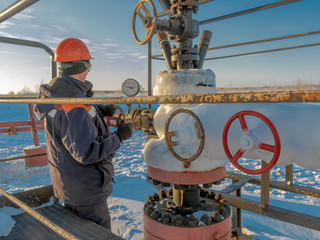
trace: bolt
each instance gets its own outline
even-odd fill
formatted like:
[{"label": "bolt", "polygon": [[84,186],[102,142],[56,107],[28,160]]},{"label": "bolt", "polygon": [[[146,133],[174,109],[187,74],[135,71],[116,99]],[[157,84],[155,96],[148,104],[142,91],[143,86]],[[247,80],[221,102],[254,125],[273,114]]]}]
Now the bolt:
[{"label": "bolt", "polygon": [[[206,188],[211,188],[212,186],[212,184],[210,183],[208,184],[203,184],[203,187]],[[199,61],[195,61],[195,65],[197,62]]]},{"label": "bolt", "polygon": [[166,212],[165,212],[161,214],[162,222],[165,224],[169,224],[170,222],[170,214]]},{"label": "bolt", "polygon": [[165,192],[167,191],[161,190],[159,194],[159,198],[162,199],[168,198],[167,197],[167,193]]},{"label": "bolt", "polygon": [[193,227],[197,227],[198,226],[198,222],[197,218],[193,215],[190,215],[189,220],[189,224]]},{"label": "bolt", "polygon": [[148,205],[150,206],[147,206],[145,211],[147,215],[149,215],[150,217],[150,215],[153,211],[154,207],[152,205]]},{"label": "bolt", "polygon": [[206,197],[208,195],[208,191],[202,188],[200,190],[200,196],[202,197]]},{"label": "bolt", "polygon": [[211,215],[211,217],[212,221],[217,222],[221,222],[223,220],[221,216],[218,211],[214,211]]},{"label": "bolt", "polygon": [[200,207],[202,208],[206,206],[207,205],[205,200],[201,200],[200,203]]},{"label": "bolt", "polygon": [[150,216],[152,219],[157,221],[159,219],[160,215],[160,211],[157,209],[155,209],[151,214]]},{"label": "bolt", "polygon": [[208,196],[209,199],[214,199],[215,197],[215,193],[213,191],[209,191]]},{"label": "bolt", "polygon": [[212,219],[208,216],[210,215],[204,214],[202,215],[200,220],[207,225],[209,225],[211,220]]},{"label": "bolt", "polygon": [[199,9],[199,7],[195,6],[193,9],[193,13],[196,14],[197,14],[197,13]]},{"label": "bolt", "polygon": [[155,201],[159,201],[159,197],[157,193],[153,193],[152,196],[153,200]]},{"label": "bolt", "polygon": [[217,181],[217,182],[212,183],[215,185],[220,185],[221,183],[221,181]]},{"label": "bolt", "polygon": [[220,195],[219,193],[215,195],[215,199],[216,201],[220,201],[222,198],[221,193]]},{"label": "bolt", "polygon": [[219,212],[224,218],[228,215],[228,211],[225,207],[221,207],[219,211]]},{"label": "bolt", "polygon": [[[184,168],[189,168],[191,164],[189,162],[185,162],[187,163],[184,163]],[[179,64],[180,66],[183,65],[183,61],[179,61]]]},{"label": "bolt", "polygon": [[182,216],[180,215],[176,215],[174,219],[175,221],[175,225],[178,226],[182,226]]},{"label": "bolt", "polygon": [[159,185],[160,183],[161,182],[153,179],[152,180],[152,184],[155,185]]},{"label": "bolt", "polygon": [[162,181],[160,185],[163,187],[170,187],[170,183],[164,183]]}]

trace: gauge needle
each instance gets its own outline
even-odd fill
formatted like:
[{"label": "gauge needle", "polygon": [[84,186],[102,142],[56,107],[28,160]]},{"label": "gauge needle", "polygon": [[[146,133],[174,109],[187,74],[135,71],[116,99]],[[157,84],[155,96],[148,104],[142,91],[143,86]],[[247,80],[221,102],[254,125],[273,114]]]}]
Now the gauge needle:
[{"label": "gauge needle", "polygon": [[127,88],[134,89],[134,87],[124,86]]}]

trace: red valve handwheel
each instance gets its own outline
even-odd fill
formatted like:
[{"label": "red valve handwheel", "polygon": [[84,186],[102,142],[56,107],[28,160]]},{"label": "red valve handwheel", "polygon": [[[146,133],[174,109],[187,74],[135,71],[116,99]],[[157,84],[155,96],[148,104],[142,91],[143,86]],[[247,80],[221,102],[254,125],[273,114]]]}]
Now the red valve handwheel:
[{"label": "red valve handwheel", "polygon": [[[155,21],[157,17],[157,13],[156,8],[154,4],[151,0],[141,0],[137,5],[134,11],[134,12],[132,20],[132,30],[134,38],[138,44],[142,45],[145,44],[150,41],[154,34],[156,29],[156,23]],[[137,35],[136,32],[136,18],[137,14],[139,16],[143,23],[144,27],[146,31],[146,35],[144,39],[145,40],[140,40]],[[149,3],[151,6],[153,12],[153,16],[152,17],[150,13],[144,4],[145,2]],[[142,12],[146,15],[144,15],[139,11],[142,10]]]},{"label": "red valve handwheel", "polygon": [[[276,129],[272,123],[268,118],[261,114],[257,112],[253,111],[242,111],[233,115],[227,122],[223,132],[223,144],[224,150],[228,158],[235,167],[242,171],[246,173],[255,175],[264,173],[270,170],[277,162],[279,158],[281,147],[280,138]],[[256,170],[248,169],[240,165],[238,161],[243,154],[246,150],[240,148],[233,157],[230,151],[228,145],[228,135],[229,129],[232,123],[237,119],[239,119],[242,130],[244,135],[249,133],[248,127],[244,117],[247,115],[254,116],[264,121],[270,129],[272,133],[274,140],[275,144],[274,146],[264,143],[256,142],[253,147],[256,148],[272,152],[274,153],[272,160],[264,167]]]}]

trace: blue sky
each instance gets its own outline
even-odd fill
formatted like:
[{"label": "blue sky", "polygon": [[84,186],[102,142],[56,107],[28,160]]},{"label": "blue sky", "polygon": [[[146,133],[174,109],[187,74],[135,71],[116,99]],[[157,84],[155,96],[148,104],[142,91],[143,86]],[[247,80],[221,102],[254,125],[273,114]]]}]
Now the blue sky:
[{"label": "blue sky", "polygon": [[[128,78],[134,78],[147,89],[147,45],[138,45],[132,36],[131,25],[133,11],[138,1],[134,0],[119,0],[115,1],[95,0],[40,0],[29,8],[0,24],[0,36],[17,38],[41,42],[47,45],[54,51],[61,40],[70,37],[79,38],[86,42],[91,52],[93,68],[87,79],[92,82],[95,90],[111,90],[120,89],[122,82]],[[308,48],[272,53],[210,61],[204,63],[204,68],[210,68],[217,74],[217,87],[235,87],[296,84],[298,78],[305,82],[320,84],[320,46]],[[320,30],[320,0],[305,0],[303,1],[276,8],[200,26],[200,37],[203,30],[209,30],[213,32],[213,36],[210,47]],[[42,82],[46,83],[50,80],[49,57],[43,50],[0,43],[0,74],[1,84],[0,93],[17,92],[25,86],[33,89]],[[201,5],[199,12],[195,17],[199,21],[276,2],[278,0],[216,0],[209,3]],[[315,43],[320,43],[320,34],[317,35],[248,46],[232,48],[208,52],[207,57],[211,57]],[[152,60],[153,68],[152,77],[154,83],[158,73],[162,70],[166,70],[165,62]],[[0,11],[12,4],[16,0],[0,0]],[[156,37],[153,37],[153,55],[161,53]],[[159,3],[155,1],[159,13],[163,11]],[[198,44],[200,38],[194,39],[194,44]]]}]

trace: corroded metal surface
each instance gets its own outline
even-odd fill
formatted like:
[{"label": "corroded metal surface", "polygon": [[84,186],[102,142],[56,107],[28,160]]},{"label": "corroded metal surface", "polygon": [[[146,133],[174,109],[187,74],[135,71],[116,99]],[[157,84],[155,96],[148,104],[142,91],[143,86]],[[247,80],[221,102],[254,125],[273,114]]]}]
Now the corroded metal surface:
[{"label": "corroded metal surface", "polygon": [[[200,155],[201,154],[204,147],[205,141],[205,134],[203,126],[200,120],[196,114],[191,111],[187,109],[178,109],[171,114],[167,120],[165,126],[165,141],[169,150],[175,158],[183,162],[185,162],[184,167],[187,168],[190,166],[190,162],[191,162],[197,159]],[[181,156],[174,151],[173,146],[179,145],[178,144],[178,142],[174,142],[171,138],[176,135],[176,132],[174,131],[169,132],[169,127],[172,120],[178,113],[185,113],[191,116],[196,121],[194,125],[198,132],[198,139],[200,139],[199,147],[198,147],[197,151],[193,156],[187,157],[185,158]]]},{"label": "corroded metal surface", "polygon": [[148,177],[159,182],[158,184],[163,183],[168,183],[180,185],[194,185],[205,184],[216,183],[224,179],[226,174],[226,168],[224,167],[220,167],[212,170],[199,172],[188,172],[186,171],[182,172],[168,171],[157,168],[155,168],[149,165],[147,165],[147,171]]},{"label": "corroded metal surface", "polygon": [[128,97],[104,98],[58,98],[50,99],[22,98],[0,98],[0,103],[47,103],[63,104],[67,103],[72,104],[76,104],[80,103],[85,104],[168,104],[215,103],[264,103],[287,102],[320,102],[320,90],[309,90],[307,91],[282,91],[260,92],[223,93],[209,94],[170,95],[156,96]]}]

